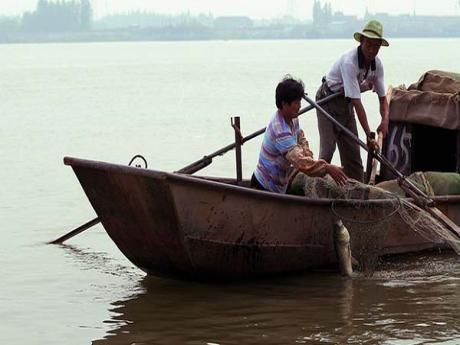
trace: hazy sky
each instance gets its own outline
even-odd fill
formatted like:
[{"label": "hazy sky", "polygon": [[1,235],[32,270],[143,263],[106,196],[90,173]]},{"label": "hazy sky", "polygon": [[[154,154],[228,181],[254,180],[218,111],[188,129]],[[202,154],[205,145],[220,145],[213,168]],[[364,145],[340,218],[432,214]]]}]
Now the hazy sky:
[{"label": "hazy sky", "polygon": [[[279,17],[289,13],[298,18],[311,18],[312,0],[206,0],[91,0],[97,18],[107,14],[132,10],[147,10],[167,14],[176,14],[188,11],[193,14],[212,12],[215,15],[245,15],[255,18],[266,18]],[[322,0],[321,3],[330,2],[334,10],[339,10],[347,14],[362,16],[367,6],[371,13],[380,12],[388,12],[393,14],[410,13],[415,9],[416,14],[433,15],[460,15],[460,0],[336,0]],[[13,15],[33,10],[38,0],[0,0],[0,15]]]}]

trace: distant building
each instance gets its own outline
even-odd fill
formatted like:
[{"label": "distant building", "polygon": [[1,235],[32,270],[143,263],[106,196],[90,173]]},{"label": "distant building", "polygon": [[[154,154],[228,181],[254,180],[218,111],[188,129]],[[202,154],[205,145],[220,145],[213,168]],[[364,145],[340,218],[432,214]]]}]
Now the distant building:
[{"label": "distant building", "polygon": [[332,19],[332,20],[337,22],[341,21],[342,22],[357,22],[359,21],[357,16],[353,15],[346,15],[342,12],[340,11],[336,11],[333,16]]},{"label": "distant building", "polygon": [[252,28],[253,26],[253,21],[249,17],[243,16],[223,16],[215,18],[214,23],[214,27],[218,29],[241,29]]}]

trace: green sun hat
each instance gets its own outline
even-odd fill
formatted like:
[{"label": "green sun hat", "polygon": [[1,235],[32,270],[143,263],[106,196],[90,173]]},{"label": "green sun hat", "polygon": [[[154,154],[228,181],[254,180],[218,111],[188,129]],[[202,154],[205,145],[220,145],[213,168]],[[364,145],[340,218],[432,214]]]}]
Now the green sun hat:
[{"label": "green sun hat", "polygon": [[389,44],[387,40],[383,37],[383,26],[379,21],[375,20],[370,20],[366,25],[362,31],[363,32],[355,32],[353,36],[355,40],[359,42],[361,41],[361,37],[363,36],[370,39],[380,39],[382,42],[382,46],[389,46]]}]

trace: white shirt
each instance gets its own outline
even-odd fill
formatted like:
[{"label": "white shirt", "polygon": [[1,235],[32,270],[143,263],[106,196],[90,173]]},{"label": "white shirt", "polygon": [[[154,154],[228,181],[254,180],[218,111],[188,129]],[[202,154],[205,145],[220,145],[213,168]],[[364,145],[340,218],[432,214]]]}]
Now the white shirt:
[{"label": "white shirt", "polygon": [[334,64],[329,72],[326,76],[326,80],[329,88],[334,92],[344,90],[345,97],[353,99],[361,99],[361,92],[362,92],[372,89],[381,97],[385,96],[384,75],[383,66],[381,61],[377,56],[367,71],[364,66],[364,58],[358,47],[342,55]]}]

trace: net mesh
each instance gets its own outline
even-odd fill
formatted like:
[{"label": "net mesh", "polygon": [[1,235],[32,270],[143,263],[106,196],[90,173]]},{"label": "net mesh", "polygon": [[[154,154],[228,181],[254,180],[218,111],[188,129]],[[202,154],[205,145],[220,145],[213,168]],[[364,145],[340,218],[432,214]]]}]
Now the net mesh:
[{"label": "net mesh", "polygon": [[460,255],[460,240],[456,237],[443,225],[424,210],[405,199],[395,194],[378,187],[364,184],[354,180],[350,180],[343,186],[338,186],[331,177],[327,176],[323,178],[309,177],[300,172],[292,182],[289,192],[295,194],[304,195],[310,198],[320,199],[324,198],[332,199],[331,210],[335,217],[342,220],[350,233],[351,239],[351,246],[353,257],[358,261],[359,269],[370,276],[374,271],[382,254],[385,254],[385,242],[390,231],[396,229],[401,232],[401,236],[414,236],[405,230],[409,229],[421,237],[414,241],[432,243],[441,246],[448,244]]}]

